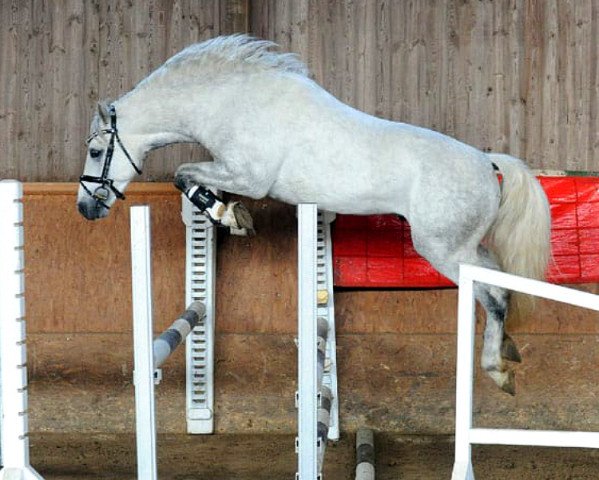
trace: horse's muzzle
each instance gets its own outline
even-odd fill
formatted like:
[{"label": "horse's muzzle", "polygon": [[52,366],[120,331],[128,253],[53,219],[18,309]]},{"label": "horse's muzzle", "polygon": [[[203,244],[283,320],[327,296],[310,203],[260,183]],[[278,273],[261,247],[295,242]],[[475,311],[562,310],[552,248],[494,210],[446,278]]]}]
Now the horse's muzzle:
[{"label": "horse's muzzle", "polygon": [[90,198],[86,198],[78,201],[77,205],[79,213],[89,220],[94,220],[106,217],[109,211],[94,199]]}]

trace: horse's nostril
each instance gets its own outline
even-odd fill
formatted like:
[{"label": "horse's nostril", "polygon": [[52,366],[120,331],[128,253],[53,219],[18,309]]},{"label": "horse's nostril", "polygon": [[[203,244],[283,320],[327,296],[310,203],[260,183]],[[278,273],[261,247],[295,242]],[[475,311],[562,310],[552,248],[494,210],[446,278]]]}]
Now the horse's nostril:
[{"label": "horse's nostril", "polygon": [[97,213],[95,205],[89,203],[84,201],[79,201],[77,205],[79,213],[87,219],[90,220],[95,220],[97,217]]}]

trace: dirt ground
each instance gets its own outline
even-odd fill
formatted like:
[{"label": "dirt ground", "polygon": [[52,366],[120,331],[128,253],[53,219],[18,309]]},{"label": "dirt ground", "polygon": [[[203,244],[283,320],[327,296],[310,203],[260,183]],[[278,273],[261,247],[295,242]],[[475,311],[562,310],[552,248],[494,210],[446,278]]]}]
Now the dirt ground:
[{"label": "dirt ground", "polygon": [[[294,437],[290,435],[216,435],[208,436],[160,435],[158,448],[160,480],[281,480],[294,478],[296,459],[294,451]],[[131,435],[106,435],[33,434],[31,438],[31,463],[47,480],[106,479],[118,480],[135,479],[135,438]],[[595,480],[599,478],[599,452],[590,450],[484,446],[474,448],[473,464],[477,480]],[[376,480],[441,480],[450,478],[453,460],[453,445],[451,437],[441,436],[428,437],[376,435]],[[346,435],[336,444],[330,444],[326,453],[324,480],[346,480],[354,478],[354,436]]]}]

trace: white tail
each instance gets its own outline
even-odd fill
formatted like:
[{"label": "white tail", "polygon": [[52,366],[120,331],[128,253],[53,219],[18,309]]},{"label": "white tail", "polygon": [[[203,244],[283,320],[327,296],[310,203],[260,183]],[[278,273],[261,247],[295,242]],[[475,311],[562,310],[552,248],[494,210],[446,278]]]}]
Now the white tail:
[{"label": "white tail", "polygon": [[503,177],[500,207],[497,218],[489,233],[490,246],[497,256],[501,267],[506,272],[543,281],[550,256],[550,239],[551,217],[547,198],[540,184],[523,162],[516,158],[501,154],[489,154],[490,160],[497,165]]}]

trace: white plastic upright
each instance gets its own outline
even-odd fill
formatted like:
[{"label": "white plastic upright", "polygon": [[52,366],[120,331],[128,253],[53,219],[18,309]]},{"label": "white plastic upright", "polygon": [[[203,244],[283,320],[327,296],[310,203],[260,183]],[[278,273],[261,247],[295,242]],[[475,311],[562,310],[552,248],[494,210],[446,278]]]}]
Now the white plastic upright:
[{"label": "white plastic upright", "polygon": [[213,224],[186,197],[182,195],[182,219],[186,227],[186,293],[185,304],[189,305],[195,301],[202,301],[206,308],[206,315],[186,338],[186,407],[187,431],[191,434],[210,434],[214,432],[214,385],[215,297],[216,233]]},{"label": "white plastic upright", "polygon": [[26,336],[24,294],[24,276],[22,183],[12,180],[0,181],[0,254],[2,271],[0,277],[0,380],[2,387],[2,409],[1,436],[3,467],[0,473],[0,479],[5,480],[43,479],[30,465],[29,450],[27,399]]},{"label": "white plastic upright", "polygon": [[157,472],[155,408],[154,383],[153,334],[151,271],[150,211],[148,206],[133,206],[130,210],[133,317],[134,353],[134,371],[136,426],[137,460],[138,480],[157,480]]},{"label": "white plastic upright", "polygon": [[298,209],[298,436],[297,441],[298,465],[297,480],[316,480],[321,478],[318,471],[317,420],[318,401],[317,396],[317,275],[316,267],[317,253],[317,206],[313,204],[299,204]]},{"label": "white plastic upright", "polygon": [[337,383],[336,340],[335,326],[334,293],[331,224],[335,219],[335,214],[327,212],[318,212],[317,246],[317,292],[326,292],[324,301],[318,301],[317,317],[326,319],[328,326],[328,332],[326,346],[325,368],[323,378],[323,384],[331,391],[331,405],[329,419],[328,440],[339,441],[339,407]]},{"label": "white plastic upright", "polygon": [[474,319],[475,309],[473,282],[461,282],[459,286],[458,297],[458,323],[457,356],[456,409],[455,442],[455,458],[452,480],[474,480],[471,458],[471,444],[468,438],[472,425],[474,358],[475,323]]},{"label": "white plastic upright", "polygon": [[474,346],[475,332],[474,303],[474,281],[593,310],[599,312],[599,296],[590,293],[513,275],[498,271],[470,265],[460,265],[459,278],[458,330],[457,349],[455,459],[452,480],[475,480],[471,459],[471,444],[518,445],[599,449],[599,432],[569,431],[549,431],[506,429],[474,428],[472,415],[473,409]]}]

